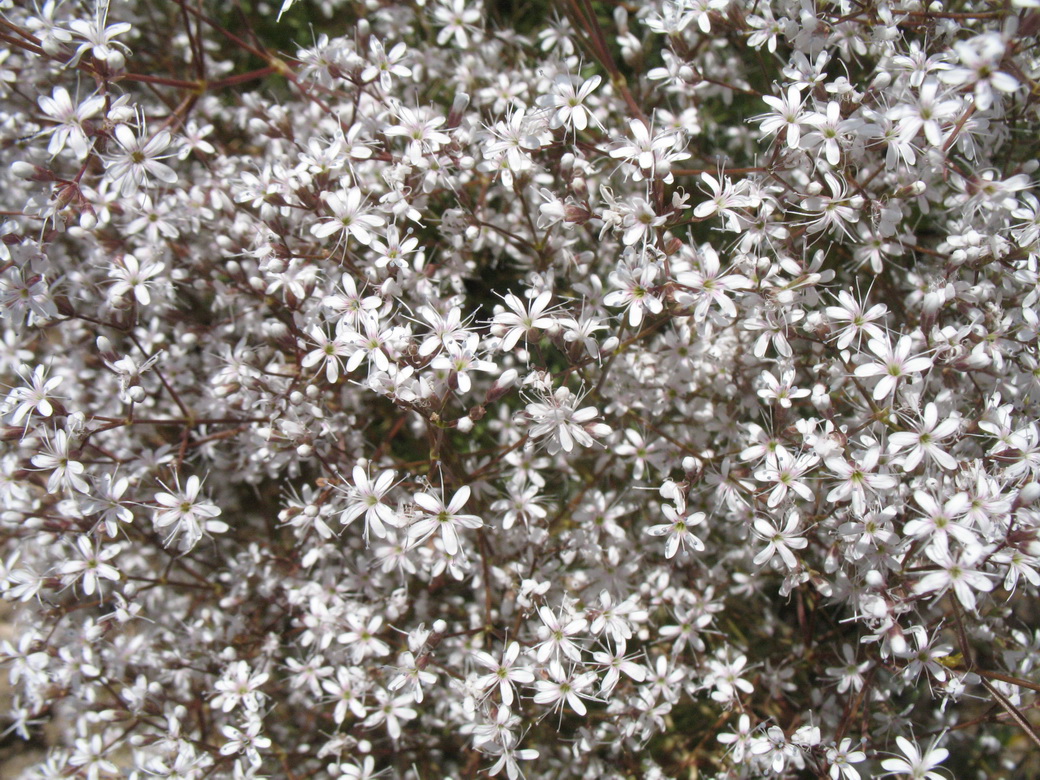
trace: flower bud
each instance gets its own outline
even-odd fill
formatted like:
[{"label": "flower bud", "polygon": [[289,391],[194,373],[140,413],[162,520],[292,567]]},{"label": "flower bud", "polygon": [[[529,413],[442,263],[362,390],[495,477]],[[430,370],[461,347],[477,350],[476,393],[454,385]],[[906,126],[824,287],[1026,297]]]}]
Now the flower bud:
[{"label": "flower bud", "polygon": [[458,127],[463,117],[465,110],[468,107],[470,100],[469,94],[460,92],[455,94],[451,108],[446,123],[446,129],[453,129]]},{"label": "flower bud", "polygon": [[583,225],[592,218],[591,212],[583,206],[575,204],[564,204],[564,218],[566,222],[579,225]]},{"label": "flower bud", "polygon": [[10,169],[13,174],[19,178],[27,180],[40,182],[55,181],[56,177],[48,170],[39,166],[23,161],[16,161],[10,165]]},{"label": "flower bud", "polygon": [[516,382],[518,378],[518,373],[514,368],[504,370],[486,394],[485,403],[491,403],[501,398]]},{"label": "flower bud", "polygon": [[1023,486],[1019,491],[1014,502],[1014,508],[1030,505],[1040,498],[1040,483],[1036,482],[1030,482]]}]

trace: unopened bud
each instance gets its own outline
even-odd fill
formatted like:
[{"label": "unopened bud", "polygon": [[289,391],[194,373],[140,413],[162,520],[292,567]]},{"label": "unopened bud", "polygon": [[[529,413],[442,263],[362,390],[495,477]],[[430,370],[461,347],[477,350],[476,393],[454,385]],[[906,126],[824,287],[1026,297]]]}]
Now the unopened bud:
[{"label": "unopened bud", "polygon": [[77,185],[73,184],[66,184],[57,188],[56,193],[56,200],[59,208],[64,208],[79,197],[79,190]]},{"label": "unopened bud", "polygon": [[564,218],[566,222],[579,225],[583,225],[591,219],[592,215],[590,211],[583,206],[572,204],[564,204]]},{"label": "unopened bud", "polygon": [[1040,483],[1036,482],[1030,482],[1023,486],[1019,491],[1014,502],[1014,508],[1030,505],[1040,498]]},{"label": "unopened bud", "polygon": [[75,310],[67,296],[61,295],[54,295],[53,301],[58,312],[65,317],[71,317],[75,316]]},{"label": "unopened bud", "polygon": [[125,64],[125,57],[118,51],[110,48],[105,60],[110,69],[114,71],[122,70]]},{"label": "unopened bud", "polygon": [[894,624],[887,632],[891,649],[897,655],[903,655],[907,652],[908,646],[903,632],[901,628],[898,624]]},{"label": "unopened bud", "polygon": [[48,170],[39,166],[23,161],[17,161],[11,164],[10,169],[14,175],[20,178],[32,181],[45,182],[57,180],[55,176]]},{"label": "unopened bud", "polygon": [[518,372],[514,369],[510,368],[502,372],[493,385],[486,394],[485,403],[491,403],[501,398],[516,382],[518,378]]},{"label": "unopened bud", "polygon": [[882,71],[873,79],[870,85],[870,89],[879,91],[884,90],[892,83],[892,75],[886,71]]},{"label": "unopened bud", "polygon": [[460,92],[455,94],[450,112],[448,116],[446,125],[447,129],[453,129],[459,126],[465,111],[469,104],[470,98],[468,94]]}]

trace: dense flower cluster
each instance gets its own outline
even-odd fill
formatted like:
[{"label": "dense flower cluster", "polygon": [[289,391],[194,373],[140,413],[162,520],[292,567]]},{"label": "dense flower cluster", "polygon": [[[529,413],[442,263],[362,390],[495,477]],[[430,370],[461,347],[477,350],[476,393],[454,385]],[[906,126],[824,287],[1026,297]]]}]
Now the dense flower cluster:
[{"label": "dense flower cluster", "polygon": [[1024,776],[1037,771],[1036,691],[1040,690],[1040,201],[1035,191],[1040,116],[1037,2],[732,0],[534,3],[521,17],[481,0],[285,0],[246,19],[239,4],[207,0],[0,0],[0,382],[0,591],[11,606],[17,639],[0,644],[12,690],[5,729],[46,748],[22,778],[232,778],[715,777]]}]

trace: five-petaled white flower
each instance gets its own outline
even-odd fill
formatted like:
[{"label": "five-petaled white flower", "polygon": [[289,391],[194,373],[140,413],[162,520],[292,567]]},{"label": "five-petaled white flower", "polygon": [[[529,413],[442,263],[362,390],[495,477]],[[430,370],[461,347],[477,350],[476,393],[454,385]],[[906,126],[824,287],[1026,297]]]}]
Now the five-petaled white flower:
[{"label": "five-petaled white flower", "polygon": [[119,553],[120,545],[111,545],[101,549],[85,533],[77,538],[76,543],[81,559],[65,561],[59,568],[59,572],[68,584],[81,578],[83,593],[88,596],[101,591],[101,580],[119,581],[121,577],[119,570],[108,562]]},{"label": "five-petaled white flower", "polygon": [[155,525],[161,529],[171,528],[166,540],[166,545],[176,537],[181,536],[180,545],[185,550],[191,550],[205,536],[214,533],[226,533],[229,529],[228,523],[215,519],[221,514],[221,509],[206,498],[200,495],[202,483],[198,476],[191,475],[182,489],[178,477],[173,488],[160,484],[166,490],[155,494],[154,499],[158,506],[154,518]]},{"label": "five-petaled white flower", "polygon": [[914,470],[925,457],[942,468],[951,471],[957,468],[957,460],[946,451],[940,442],[958,431],[959,423],[956,418],[949,418],[939,421],[936,404],[929,402],[925,407],[922,419],[916,430],[891,434],[889,438],[889,452],[896,453],[909,449],[903,460],[903,469],[908,472]]},{"label": "five-petaled white flower", "polygon": [[705,547],[703,541],[691,532],[690,528],[697,526],[705,520],[706,515],[702,512],[685,513],[668,504],[663,504],[662,511],[669,522],[652,526],[647,529],[646,533],[652,536],[667,536],[665,551],[666,558],[673,558],[680,549],[685,550],[687,546],[696,551],[703,551]]},{"label": "five-petaled white flower", "polygon": [[415,503],[427,514],[418,518],[409,528],[409,536],[416,544],[440,531],[445,551],[448,555],[455,556],[460,550],[459,529],[480,529],[484,524],[481,518],[475,515],[460,512],[469,499],[472,490],[466,485],[460,487],[449,502],[445,503],[443,496],[427,492],[413,494]]},{"label": "five-petaled white flower", "polygon": [[360,188],[352,187],[344,194],[337,192],[323,192],[323,199],[332,215],[311,226],[311,233],[318,238],[324,238],[341,232],[344,237],[353,236],[358,242],[367,246],[374,238],[373,230],[385,224],[385,220],[382,216],[369,212]]},{"label": "five-petaled white flower", "polygon": [[906,775],[916,780],[946,780],[945,775],[933,770],[947,758],[950,752],[946,749],[937,747],[938,738],[923,752],[911,741],[901,736],[897,736],[896,741],[905,758],[899,757],[882,760],[882,767],[893,775]]},{"label": "five-petaled white flower", "polygon": [[595,122],[595,116],[583,103],[602,81],[600,75],[594,75],[583,81],[578,77],[567,74],[560,74],[554,81],[552,92],[539,98],[538,104],[553,111],[550,123],[553,128],[568,126],[577,131],[585,130],[590,121]]},{"label": "five-petaled white flower", "polygon": [[488,653],[477,650],[472,653],[473,660],[490,671],[478,678],[477,683],[481,688],[490,691],[497,686],[503,704],[508,707],[512,705],[515,695],[514,684],[528,684],[534,681],[534,674],[529,670],[516,664],[520,653],[520,645],[516,642],[511,642],[505,649],[500,660]]},{"label": "five-petaled white flower", "polygon": [[571,452],[576,444],[583,447],[589,447],[594,443],[593,436],[601,437],[609,434],[611,429],[605,424],[592,422],[599,414],[599,410],[592,406],[575,409],[581,399],[565,387],[560,387],[555,393],[543,395],[541,401],[529,403],[526,408],[526,413],[533,423],[529,432],[532,439],[547,437],[549,454],[555,454],[561,450]]},{"label": "five-petaled white flower", "polygon": [[379,538],[385,538],[387,533],[386,526],[397,527],[400,523],[400,518],[393,508],[383,501],[393,487],[397,472],[390,470],[383,470],[373,481],[362,466],[355,465],[352,471],[354,485],[339,489],[347,495],[347,505],[340,516],[340,521],[344,526],[348,526],[361,515],[365,515],[365,538],[368,539],[370,532]]},{"label": "five-petaled white flower", "polygon": [[549,666],[549,679],[535,681],[536,691],[534,698],[535,703],[548,705],[554,710],[562,711],[565,704],[570,706],[578,715],[583,716],[588,712],[582,698],[593,698],[587,691],[596,680],[596,672],[587,672],[576,674],[574,669],[566,670],[559,661],[552,661]]},{"label": "five-petaled white flower", "polygon": [[996,584],[989,574],[975,568],[983,549],[977,547],[956,556],[946,545],[932,544],[925,549],[925,554],[940,568],[924,572],[922,579],[916,583],[913,589],[915,593],[922,594],[936,592],[940,596],[952,587],[958,599],[967,610],[974,611],[976,606],[975,591],[989,592],[993,590]]},{"label": "five-petaled white flower", "polygon": [[790,512],[782,529],[778,523],[765,518],[757,518],[754,522],[754,529],[761,539],[767,542],[767,546],[754,557],[754,564],[763,565],[772,559],[778,553],[787,568],[792,569],[796,568],[798,562],[792,550],[798,550],[805,549],[808,545],[808,540],[803,537],[799,528],[800,518],[798,512]]},{"label": "five-petaled white flower", "polygon": [[162,130],[151,137],[147,137],[147,132],[143,125],[138,136],[127,124],[120,124],[113,130],[113,136],[119,148],[105,160],[106,172],[123,197],[129,197],[141,187],[149,185],[152,177],[170,185],[177,182],[178,176],[174,169],[159,160],[173,156],[173,151],[167,151],[173,141],[169,130]]},{"label": "five-petaled white flower", "polygon": [[65,87],[54,87],[51,96],[42,96],[38,98],[39,107],[57,124],[42,131],[40,135],[50,135],[48,153],[55,157],[67,144],[79,159],[84,158],[89,150],[90,142],[84,127],[84,122],[94,116],[105,107],[105,97],[101,95],[93,95],[75,104]]},{"label": "five-petaled white flower", "polygon": [[510,293],[504,296],[503,300],[509,310],[496,313],[492,322],[496,331],[504,331],[499,349],[504,352],[511,351],[522,336],[526,339],[534,330],[552,327],[555,321],[551,316],[546,316],[552,299],[552,292],[544,291],[526,304],[514,294]]},{"label": "five-petaled white flower", "polygon": [[894,347],[887,337],[872,339],[867,343],[870,350],[877,356],[877,360],[857,366],[854,372],[857,377],[881,377],[874,388],[873,399],[877,401],[885,398],[894,392],[900,380],[908,378],[912,375],[927,371],[932,365],[932,359],[922,355],[911,357],[912,341],[910,336],[902,335]]}]

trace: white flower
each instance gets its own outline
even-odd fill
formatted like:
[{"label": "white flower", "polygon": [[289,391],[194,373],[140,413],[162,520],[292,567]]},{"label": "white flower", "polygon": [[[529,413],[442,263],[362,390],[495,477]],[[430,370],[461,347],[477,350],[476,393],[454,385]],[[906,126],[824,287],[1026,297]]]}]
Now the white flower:
[{"label": "white flower", "polygon": [[703,551],[705,547],[701,539],[688,530],[704,522],[706,515],[702,512],[695,512],[688,515],[682,514],[670,505],[665,504],[660,508],[669,522],[665,524],[654,525],[646,529],[646,533],[652,536],[662,536],[667,535],[665,558],[673,558],[680,548],[685,551],[687,544],[695,551]]},{"label": "white flower", "polygon": [[775,483],[768,496],[767,504],[770,508],[778,506],[787,496],[788,491],[792,490],[804,500],[811,501],[814,495],[812,490],[803,479],[803,475],[819,461],[819,457],[812,452],[802,453],[796,457],[785,449],[777,449],[775,453],[767,457],[765,466],[753,474],[756,480]]},{"label": "white flower", "polygon": [[119,124],[113,132],[113,136],[119,147],[116,152],[105,159],[106,173],[115,187],[124,198],[132,195],[138,188],[150,185],[150,176],[168,184],[175,184],[178,179],[177,172],[160,160],[173,156],[173,152],[166,151],[171,145],[172,137],[169,131],[162,130],[148,139],[146,130],[142,124],[140,135],[136,135],[127,124]]},{"label": "white flower", "polygon": [[338,635],[337,640],[350,648],[352,663],[359,664],[370,656],[383,657],[389,655],[391,651],[389,645],[378,637],[384,621],[382,615],[376,615],[369,617],[359,614],[351,614],[346,615],[348,630]]},{"label": "white flower", "polygon": [[259,751],[271,747],[271,739],[261,734],[262,722],[258,716],[254,715],[247,720],[242,729],[229,725],[221,725],[221,731],[227,740],[220,748],[220,755],[228,756],[240,753],[245,753],[248,760],[253,767],[258,767],[263,763]]},{"label": "white flower", "polygon": [[409,536],[416,544],[428,538],[439,530],[446,554],[455,556],[460,550],[459,535],[460,529],[480,529],[484,524],[479,516],[461,513],[461,509],[467,502],[471,494],[470,488],[464,485],[455,493],[450,502],[446,503],[443,497],[426,492],[414,494],[414,501],[427,515],[416,520],[409,529]]},{"label": "white flower", "polygon": [[857,117],[841,118],[841,104],[837,101],[833,100],[828,102],[825,112],[812,112],[805,116],[804,122],[813,126],[814,130],[803,137],[801,143],[802,148],[811,149],[822,147],[825,159],[832,166],[837,166],[840,160],[843,146],[847,144],[849,136],[859,129],[863,121]]},{"label": "white flower", "polygon": [[270,678],[266,672],[254,673],[246,661],[237,661],[228,666],[219,680],[213,685],[218,694],[211,702],[213,707],[221,709],[225,713],[229,713],[241,703],[249,712],[257,712],[265,696],[258,689]]},{"label": "white flower", "polygon": [[722,271],[720,259],[715,249],[708,244],[701,246],[698,267],[693,270],[677,274],[676,280],[680,286],[675,299],[681,303],[692,303],[694,307],[694,316],[698,321],[706,318],[713,304],[717,306],[726,316],[736,317],[737,309],[730,297],[734,292],[751,288],[752,284],[748,278],[740,274]]},{"label": "white flower", "polygon": [[147,306],[151,303],[151,288],[158,286],[161,282],[155,279],[164,271],[165,267],[163,263],[147,260],[142,264],[135,255],[127,253],[109,269],[109,277],[116,281],[109,289],[109,295],[114,301],[118,301],[125,295],[131,292],[138,305]]},{"label": "white flower", "polygon": [[356,332],[349,327],[345,319],[337,323],[335,335],[330,338],[321,325],[314,325],[309,332],[310,338],[316,343],[317,347],[303,356],[300,364],[302,368],[310,368],[321,363],[325,364],[326,379],[331,384],[335,384],[338,380],[340,373],[344,370],[343,359],[351,357],[358,350],[355,341]]},{"label": "white flower", "polygon": [[827,317],[841,324],[837,341],[838,349],[845,350],[855,341],[857,345],[864,334],[872,339],[883,339],[884,331],[874,322],[885,316],[888,308],[883,304],[876,304],[867,309],[845,289],[838,292],[838,305],[825,308]]},{"label": "white flower", "polygon": [[344,526],[348,526],[364,513],[365,519],[365,530],[364,535],[367,541],[370,532],[379,538],[385,538],[387,534],[386,526],[396,527],[400,525],[401,519],[397,514],[384,500],[393,487],[397,472],[390,470],[383,470],[374,480],[369,478],[368,474],[362,466],[355,465],[352,472],[354,486],[339,489],[346,494],[348,503],[340,516],[340,521]]},{"label": "white flower", "polygon": [[946,438],[958,431],[959,425],[957,418],[948,418],[939,423],[937,406],[930,401],[925,407],[921,423],[916,431],[892,433],[889,438],[889,452],[896,453],[910,448],[903,460],[903,469],[908,472],[913,471],[925,456],[944,469],[953,471],[957,466],[957,460],[946,452],[939,443]]},{"label": "white flower", "polygon": [[543,625],[538,627],[538,635],[542,642],[535,647],[536,659],[541,665],[561,654],[578,664],[581,662],[581,647],[570,638],[585,631],[589,624],[583,616],[567,615],[565,610],[560,616],[547,606],[538,607],[538,613]]},{"label": "white flower", "polygon": [[914,585],[913,592],[919,594],[936,592],[940,596],[952,586],[958,599],[967,610],[974,611],[976,606],[976,599],[974,591],[991,592],[996,584],[988,573],[976,570],[974,566],[981,552],[979,549],[955,557],[945,545],[933,544],[926,547],[925,554],[940,568],[924,572],[921,580]]},{"label": "white flower", "polygon": [[65,87],[55,87],[51,96],[41,96],[38,100],[41,109],[50,117],[57,122],[56,126],[43,130],[40,135],[50,135],[48,153],[55,157],[68,144],[78,159],[85,158],[90,146],[89,140],[83,125],[84,121],[94,116],[105,107],[105,98],[101,95],[93,95],[75,105]]},{"label": "white flower", "polygon": [[494,363],[477,357],[475,342],[463,345],[452,345],[443,353],[434,358],[429,365],[433,369],[447,372],[461,393],[468,393],[473,385],[469,374],[472,370],[487,373],[498,373],[498,368]]},{"label": "white flower", "polygon": [[637,329],[642,323],[645,312],[658,315],[663,309],[663,304],[659,296],[653,292],[655,279],[659,268],[652,263],[636,268],[622,267],[610,274],[610,281],[615,286],[621,288],[610,293],[604,298],[604,305],[611,306],[627,306],[629,326]]},{"label": "white flower", "polygon": [[944,748],[936,747],[938,738],[923,752],[912,742],[901,736],[897,736],[896,741],[905,758],[890,758],[882,761],[882,767],[890,773],[896,775],[906,775],[918,780],[946,780],[945,774],[932,770],[948,757],[949,751]]},{"label": "white flower", "polygon": [[717,179],[706,172],[702,172],[701,179],[710,188],[710,198],[697,205],[694,210],[694,216],[699,219],[706,219],[716,214],[721,217],[727,230],[738,232],[742,229],[737,209],[751,208],[757,205],[756,200],[741,193],[744,188],[742,184],[735,185],[727,176],[722,175]]},{"label": "white flower", "polygon": [[56,493],[63,490],[89,493],[89,484],[84,478],[85,466],[73,457],[74,441],[64,429],[58,429],[42,444],[42,451],[32,457],[31,463],[38,468],[52,470],[47,487],[48,493]]},{"label": "white flower", "polygon": [[418,717],[418,713],[412,706],[412,697],[408,694],[403,694],[395,697],[388,691],[381,688],[375,688],[375,694],[378,701],[372,711],[365,720],[363,724],[366,728],[372,728],[384,723],[392,740],[398,740],[402,735],[401,722],[412,720]]},{"label": "white flower", "polygon": [[641,119],[631,119],[629,123],[629,130],[633,140],[621,140],[619,146],[609,153],[612,158],[621,159],[639,167],[642,173],[648,173],[652,176],[658,173],[667,173],[668,150],[673,149],[679,141],[675,134],[668,132],[651,135],[651,131]]},{"label": "white flower", "polygon": [[119,581],[121,577],[119,570],[107,562],[118,554],[120,549],[119,545],[110,545],[102,550],[85,534],[77,537],[76,544],[82,560],[65,561],[59,568],[59,572],[67,584],[82,578],[83,593],[88,596],[101,591],[101,580]]},{"label": "white flower", "polygon": [[575,675],[574,670],[566,671],[558,661],[553,661],[548,668],[550,679],[535,681],[536,692],[533,700],[539,704],[549,705],[553,710],[562,710],[565,704],[570,706],[579,716],[583,716],[588,712],[582,698],[591,698],[591,694],[586,693],[596,679],[594,671]]},{"label": "white flower", "polygon": [[836,746],[828,747],[826,753],[827,759],[830,763],[829,775],[832,780],[860,780],[860,774],[851,764],[861,763],[866,760],[866,753],[861,750],[851,750],[852,740],[846,737]]},{"label": "white flower", "polygon": [[610,434],[610,427],[604,424],[591,422],[599,415],[599,410],[592,406],[575,409],[581,399],[565,387],[560,387],[555,393],[542,395],[542,401],[529,403],[526,408],[526,414],[533,424],[530,429],[530,435],[532,439],[547,437],[549,454],[555,454],[561,450],[571,452],[576,444],[582,447],[590,447],[594,442],[593,436],[601,437]]},{"label": "white flower", "polygon": [[867,492],[878,493],[894,488],[898,483],[896,478],[890,475],[875,473],[880,456],[880,447],[875,445],[867,449],[858,461],[849,462],[841,457],[827,458],[826,465],[831,474],[841,481],[829,492],[826,498],[830,503],[851,499],[854,512],[859,515],[866,511],[867,503]]},{"label": "white flower", "polygon": [[765,386],[758,391],[758,396],[764,400],[777,403],[782,408],[791,408],[793,400],[808,397],[811,393],[810,389],[794,387],[795,371],[789,368],[781,372],[781,380],[777,379],[771,372],[767,371],[761,374],[761,379]]},{"label": "white flower", "polygon": [[311,233],[318,238],[324,238],[341,232],[344,237],[353,236],[358,242],[367,246],[373,239],[373,229],[383,225],[385,221],[383,217],[369,212],[362,200],[363,194],[359,188],[351,187],[345,196],[338,192],[324,192],[321,196],[333,215],[311,226]]},{"label": "white flower", "polygon": [[602,81],[599,75],[594,75],[584,81],[577,77],[567,74],[560,74],[554,81],[552,92],[539,98],[538,104],[553,111],[550,123],[553,129],[568,126],[577,131],[586,130],[590,120],[596,121],[594,115],[583,103]]},{"label": "white flower", "polygon": [[511,293],[504,296],[503,300],[509,311],[501,311],[495,314],[492,323],[498,333],[505,328],[499,348],[503,353],[513,349],[521,337],[526,338],[537,329],[549,328],[555,323],[554,317],[546,316],[552,297],[552,292],[544,291],[526,305],[521,299]]},{"label": "white flower", "polygon": [[754,557],[754,564],[763,565],[772,559],[774,555],[779,554],[787,568],[794,569],[798,564],[797,559],[792,551],[804,549],[808,546],[808,540],[801,536],[798,528],[800,520],[799,514],[791,511],[783,528],[768,519],[759,518],[754,521],[754,529],[761,539],[767,542],[767,546]]},{"label": "white flower", "polygon": [[373,36],[370,42],[370,53],[369,58],[370,64],[361,73],[362,80],[368,82],[378,78],[381,86],[384,90],[391,90],[394,75],[400,78],[407,78],[412,75],[412,69],[401,63],[407,55],[407,45],[403,42],[398,42],[387,52],[382,41]]},{"label": "white flower", "polygon": [[481,7],[479,3],[474,7],[467,8],[465,0],[440,0],[432,11],[434,23],[443,26],[437,36],[437,45],[443,45],[453,38],[456,46],[460,49],[466,49],[469,45],[469,35],[474,31],[474,27],[482,18]]},{"label": "white flower", "polygon": [[789,148],[794,149],[798,148],[801,140],[801,124],[806,121],[806,114],[802,108],[802,99],[799,89],[795,86],[790,86],[786,95],[781,97],[763,96],[763,101],[773,108],[773,112],[756,118],[760,123],[761,131],[765,134],[772,135],[786,130],[786,142]]},{"label": "white flower", "polygon": [[979,110],[986,111],[993,105],[995,98],[994,90],[1005,93],[1014,93],[1019,87],[1019,82],[1013,75],[998,69],[1006,53],[1006,44],[1003,37],[996,33],[984,33],[969,40],[954,43],[953,49],[961,63],[959,67],[954,67],[939,74],[939,78],[946,83],[962,86],[974,86],[975,105]]},{"label": "white flower", "polygon": [[117,70],[123,67],[128,50],[126,46],[112,39],[133,29],[131,24],[124,22],[107,24],[109,0],[97,0],[95,18],[89,21],[81,19],[73,19],[68,26],[82,40],[69,63],[70,67],[78,64],[83,54],[89,51],[97,61],[107,63],[110,67]]},{"label": "white flower", "polygon": [[909,336],[902,335],[894,348],[887,337],[872,339],[867,343],[870,350],[877,356],[878,360],[857,366],[854,372],[857,377],[881,377],[873,391],[874,400],[881,400],[894,392],[900,380],[928,370],[932,365],[932,360],[925,356],[910,357],[913,342]]},{"label": "white flower", "polygon": [[20,425],[24,420],[27,426],[31,421],[34,412],[43,417],[49,417],[55,412],[51,400],[58,400],[52,393],[65,379],[60,374],[46,379],[47,369],[42,365],[35,366],[30,373],[28,365],[19,366],[18,373],[29,386],[14,388],[8,395],[6,404],[17,404],[10,414],[10,425]]},{"label": "white flower", "polygon": [[733,761],[738,763],[742,762],[751,743],[752,733],[749,716],[745,712],[739,716],[735,730],[731,732],[724,732],[718,735],[717,740],[725,745],[729,745],[728,752],[731,756]]},{"label": "white flower", "polygon": [[172,527],[166,540],[166,545],[176,537],[181,536],[180,546],[185,550],[191,550],[202,537],[214,533],[226,533],[229,529],[228,523],[215,519],[221,514],[221,509],[200,494],[202,483],[198,476],[192,475],[188,479],[183,489],[179,486],[179,478],[173,489],[161,484],[167,490],[155,494],[154,499],[158,506],[154,518],[156,526],[163,529]]},{"label": "white flower", "polygon": [[511,642],[503,651],[501,661],[482,651],[473,651],[472,658],[490,671],[478,679],[477,684],[481,687],[489,690],[497,686],[499,691],[502,703],[507,707],[512,706],[515,694],[514,687],[515,683],[528,684],[534,681],[534,675],[530,670],[515,665],[520,653],[520,645],[516,642]]}]

